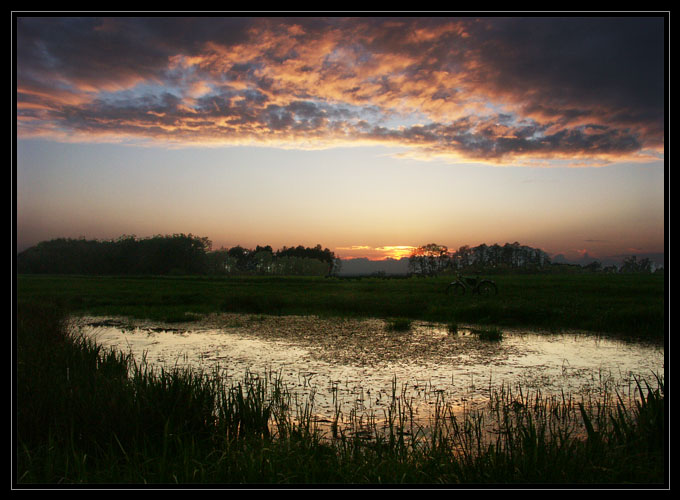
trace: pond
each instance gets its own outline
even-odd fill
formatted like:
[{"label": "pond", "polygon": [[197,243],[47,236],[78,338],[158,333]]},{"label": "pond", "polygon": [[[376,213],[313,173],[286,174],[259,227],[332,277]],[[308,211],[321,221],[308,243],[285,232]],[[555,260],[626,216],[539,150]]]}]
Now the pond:
[{"label": "pond", "polygon": [[215,314],[184,324],[160,324],[122,318],[79,317],[73,320],[74,327],[103,346],[130,353],[139,361],[143,356],[151,366],[198,368],[204,371],[218,370],[224,376],[238,383],[246,373],[264,376],[275,374],[298,401],[312,400],[318,422],[329,422],[334,418],[356,420],[359,415],[383,417],[396,396],[407,402],[417,418],[427,419],[440,399],[463,412],[486,405],[494,389],[504,387],[545,396],[571,394],[582,398],[599,398],[604,390],[633,394],[637,380],[648,380],[653,387],[656,383],[655,374],[664,374],[664,345],[617,340],[581,332],[553,333],[504,328],[501,341],[479,339],[472,325],[460,326],[452,333],[445,324],[413,321],[408,331],[391,331],[383,319],[331,319],[312,316],[279,316],[236,314]]}]

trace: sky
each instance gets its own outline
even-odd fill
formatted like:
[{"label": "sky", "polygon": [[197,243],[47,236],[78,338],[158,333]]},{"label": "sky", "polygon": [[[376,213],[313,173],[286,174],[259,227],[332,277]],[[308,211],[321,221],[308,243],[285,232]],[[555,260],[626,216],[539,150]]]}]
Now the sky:
[{"label": "sky", "polygon": [[374,17],[198,17],[194,16],[101,18],[17,15],[14,40],[16,99],[15,171],[17,251],[53,238],[115,239],[122,235],[191,234],[211,239],[213,247],[322,245],[341,257],[400,258],[423,244],[439,243],[455,251],[459,246],[516,242],[570,258],[663,252],[665,235],[665,133],[667,40],[664,15],[589,17],[448,17],[444,16]]}]

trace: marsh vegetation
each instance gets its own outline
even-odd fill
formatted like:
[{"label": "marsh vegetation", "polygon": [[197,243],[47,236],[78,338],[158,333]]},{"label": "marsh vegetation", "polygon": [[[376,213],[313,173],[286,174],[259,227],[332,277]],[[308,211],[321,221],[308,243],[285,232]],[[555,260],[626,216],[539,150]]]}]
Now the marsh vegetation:
[{"label": "marsh vegetation", "polygon": [[[499,276],[503,289],[519,294],[485,298],[468,298],[459,303],[445,302],[445,281],[434,279],[387,280],[283,279],[118,278],[19,276],[17,325],[17,481],[21,483],[249,483],[384,484],[633,483],[662,486],[666,478],[667,436],[663,358],[663,281],[650,274],[634,283],[615,275],[610,283],[558,278],[540,282],[535,276]],[[638,364],[639,372],[625,370],[626,383],[613,383],[596,362],[587,391],[564,383],[583,374],[576,362],[543,362],[560,374],[506,379],[501,371],[531,345],[528,325],[543,324],[543,341],[571,335],[570,327],[597,324],[604,309],[609,311],[610,333],[601,337],[601,355],[612,358],[607,342],[632,347],[631,336],[654,341],[658,371]],[[492,384],[486,374],[465,379],[460,372],[416,381],[410,374],[423,370],[417,363],[448,360],[448,368],[487,364],[498,378]],[[342,386],[342,376],[321,372],[345,364],[363,384]],[[272,364],[285,349],[297,356],[303,369],[286,373],[286,360]],[[242,335],[242,351],[219,351],[216,342]],[[384,379],[380,389],[370,389],[369,370],[377,366]],[[542,317],[530,318],[539,299],[538,282],[544,290]],[[603,296],[588,308],[565,298]],[[389,361],[416,371],[393,372],[386,368]],[[158,351],[168,337],[177,350]],[[86,322],[93,330],[77,328],[88,315],[99,317]],[[620,312],[637,295],[638,308]],[[111,341],[114,329],[123,336],[116,347]],[[259,353],[267,362],[253,363],[252,353]],[[575,315],[563,314],[567,303]]]},{"label": "marsh vegetation", "polygon": [[582,399],[613,391],[630,394],[634,373],[646,374],[640,380],[654,382],[654,373],[664,371],[663,347],[652,343],[627,342],[574,332],[555,334],[514,329],[460,325],[454,333],[444,324],[416,321],[322,318],[314,316],[274,316],[230,313],[213,315],[188,323],[167,324],[123,318],[74,318],[70,323],[73,330],[107,348],[114,348],[157,367],[218,371],[224,379],[236,382],[246,373],[266,379],[277,378],[298,401],[314,400],[313,418],[328,432],[328,423],[354,433],[356,422],[384,422],[395,393],[409,404],[414,422],[427,430],[435,400],[440,397],[459,418],[466,411],[486,406],[493,392],[503,385],[541,392],[546,397],[569,394]]}]

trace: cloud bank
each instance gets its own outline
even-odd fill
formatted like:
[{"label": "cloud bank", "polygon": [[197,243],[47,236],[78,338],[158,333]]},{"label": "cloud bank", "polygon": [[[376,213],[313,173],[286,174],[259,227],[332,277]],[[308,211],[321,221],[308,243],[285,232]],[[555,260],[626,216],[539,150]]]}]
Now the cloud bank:
[{"label": "cloud bank", "polygon": [[406,148],[405,156],[510,164],[539,165],[550,160],[587,165],[663,157],[664,145],[665,25],[663,17],[621,18],[180,18],[18,18],[16,37],[17,131],[19,138],[42,137],[63,141],[104,141],[178,145],[264,145],[310,149],[373,143]]}]

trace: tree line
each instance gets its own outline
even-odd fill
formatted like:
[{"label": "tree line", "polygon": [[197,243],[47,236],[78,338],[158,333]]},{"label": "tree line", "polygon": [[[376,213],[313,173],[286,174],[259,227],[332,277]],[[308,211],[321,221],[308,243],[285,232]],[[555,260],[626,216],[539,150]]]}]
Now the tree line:
[{"label": "tree line", "polygon": [[662,272],[663,268],[654,269],[654,264],[650,259],[646,257],[639,259],[634,254],[624,259],[620,267],[613,266],[615,265],[603,266],[601,262],[595,261],[583,266],[584,269],[593,272],[607,272],[611,273],[615,272],[628,273],[643,273]]},{"label": "tree line", "polygon": [[[140,238],[130,234],[111,240],[95,240],[60,238],[42,242],[17,254],[17,272],[28,274],[166,275],[336,275],[341,267],[341,262],[332,251],[319,245],[310,248],[301,245],[275,250],[269,245],[249,249],[238,245],[231,248],[212,249],[212,242],[206,237],[182,234],[174,234]],[[515,270],[528,271],[649,273],[653,271],[653,264],[650,259],[633,256],[625,259],[620,267],[603,265],[597,260],[584,266],[553,263],[545,251],[515,242],[489,245],[483,244],[473,247],[466,245],[452,252],[446,246],[433,243],[416,248],[409,258],[409,274],[423,276],[432,276],[444,273],[463,271],[470,272]],[[662,267],[655,272],[664,272]]]},{"label": "tree line", "polygon": [[329,275],[337,273],[340,267],[340,259],[336,257],[334,253],[327,248],[322,248],[320,244],[312,248],[300,245],[293,247],[284,247],[275,251],[268,245],[263,247],[259,245],[254,249],[248,249],[240,246],[236,246],[228,249],[223,248],[208,253],[208,265],[210,274],[236,275],[241,274],[270,275]]},{"label": "tree line", "polygon": [[550,257],[544,251],[515,242],[502,245],[496,244],[490,245],[484,244],[474,247],[467,245],[462,246],[456,251],[450,252],[447,246],[433,243],[421,246],[415,249],[409,257],[409,271],[414,274],[432,276],[443,272],[464,270],[469,271],[477,271],[493,269],[543,269],[551,263]]},{"label": "tree line", "polygon": [[238,246],[213,250],[211,241],[206,237],[182,234],[174,234],[140,238],[130,234],[111,240],[95,240],[60,238],[42,242],[17,254],[17,272],[29,274],[85,274],[108,275],[238,275],[242,274],[299,275],[327,275],[337,272],[340,264],[332,251],[319,245],[312,248],[301,246],[287,247],[274,251],[270,245],[250,249]]},{"label": "tree line", "polygon": [[[415,275],[426,276],[434,276],[442,273],[463,271],[470,272],[517,270],[528,271],[593,272],[653,273],[653,262],[648,258],[643,258],[638,260],[636,256],[631,256],[625,259],[620,267],[612,265],[603,267],[599,261],[594,261],[586,265],[553,263],[548,254],[540,249],[514,242],[501,245],[497,243],[492,245],[482,244],[472,248],[468,245],[462,246],[456,251],[449,251],[447,246],[434,243],[427,244],[414,249],[409,258],[409,272]],[[659,268],[656,272],[663,272],[663,268]]]}]

